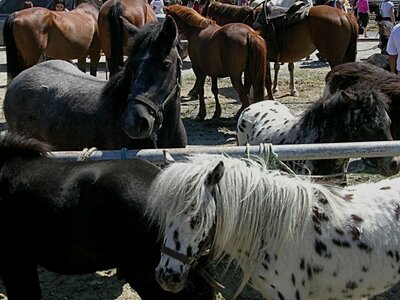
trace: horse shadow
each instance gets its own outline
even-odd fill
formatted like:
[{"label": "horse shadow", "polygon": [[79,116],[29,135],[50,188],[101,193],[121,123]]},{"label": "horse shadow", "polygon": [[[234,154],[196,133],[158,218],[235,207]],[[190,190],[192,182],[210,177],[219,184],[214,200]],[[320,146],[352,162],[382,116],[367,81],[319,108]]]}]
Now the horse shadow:
[{"label": "horse shadow", "polygon": [[328,66],[330,65],[326,62],[325,62],[318,60],[313,60],[307,61],[309,60],[301,62],[301,63],[299,67],[301,69],[312,69],[323,68]]}]

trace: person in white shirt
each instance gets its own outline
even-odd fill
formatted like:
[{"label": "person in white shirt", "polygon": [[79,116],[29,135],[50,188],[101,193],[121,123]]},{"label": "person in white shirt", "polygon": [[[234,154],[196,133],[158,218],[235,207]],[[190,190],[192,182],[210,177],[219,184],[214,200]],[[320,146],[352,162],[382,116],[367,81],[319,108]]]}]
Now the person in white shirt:
[{"label": "person in white shirt", "polygon": [[164,9],[164,4],[163,0],[152,0],[150,4],[153,9],[156,15],[157,14],[164,14],[163,7]]},{"label": "person in white shirt", "polygon": [[400,71],[400,55],[399,57],[400,51],[400,22],[399,24],[395,25],[392,30],[390,34],[389,39],[386,50],[389,56],[389,60],[391,72],[397,73],[397,75]]},{"label": "person in white shirt", "polygon": [[387,20],[392,22],[393,24],[395,23],[394,6],[393,2],[392,2],[389,0],[383,0],[380,6],[380,10],[383,20]]}]

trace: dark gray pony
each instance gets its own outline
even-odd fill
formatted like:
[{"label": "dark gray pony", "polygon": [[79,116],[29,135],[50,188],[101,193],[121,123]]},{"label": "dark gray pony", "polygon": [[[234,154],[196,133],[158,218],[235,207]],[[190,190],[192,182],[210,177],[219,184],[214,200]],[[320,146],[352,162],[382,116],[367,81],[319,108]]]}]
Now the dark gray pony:
[{"label": "dark gray pony", "polygon": [[4,283],[9,300],[42,300],[38,269],[38,265],[56,273],[70,275],[92,273],[99,270],[116,268],[118,278],[125,279],[143,300],[173,300],[214,299],[214,290],[198,274],[193,273],[187,289],[177,294],[166,292],[156,282],[154,270],[160,258],[161,245],[158,222],[151,221],[145,213],[150,185],[160,172],[159,168],[148,162],[141,160],[88,161],[84,162],[56,160],[46,157],[50,147],[34,139],[26,139],[12,134],[0,138],[0,234],[1,238],[0,257],[0,278]]},{"label": "dark gray pony", "polygon": [[47,143],[59,150],[79,150],[86,147],[96,147],[100,149],[140,148],[169,147],[185,147],[187,143],[187,135],[180,116],[180,93],[181,65],[180,48],[175,21],[168,17],[162,26],[156,23],[147,24],[139,31],[134,25],[129,28],[134,38],[125,67],[108,82],[84,74],[68,62],[56,60],[42,63],[22,72],[13,80],[8,88],[4,102],[4,112],[10,131],[29,137],[34,137]]}]

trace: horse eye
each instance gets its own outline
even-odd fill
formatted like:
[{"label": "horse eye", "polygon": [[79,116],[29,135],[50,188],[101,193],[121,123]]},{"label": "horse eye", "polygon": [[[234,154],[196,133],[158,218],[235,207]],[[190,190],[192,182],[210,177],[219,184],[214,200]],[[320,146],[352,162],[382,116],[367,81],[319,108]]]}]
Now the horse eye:
[{"label": "horse eye", "polygon": [[172,65],[172,61],[167,60],[169,61],[164,61],[163,64],[163,68],[166,70],[170,69]]}]

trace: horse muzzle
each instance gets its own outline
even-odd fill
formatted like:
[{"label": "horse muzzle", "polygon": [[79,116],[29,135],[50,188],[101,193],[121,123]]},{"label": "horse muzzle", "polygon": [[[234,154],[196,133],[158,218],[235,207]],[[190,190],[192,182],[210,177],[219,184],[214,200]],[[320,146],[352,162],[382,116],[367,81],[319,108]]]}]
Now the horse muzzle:
[{"label": "horse muzzle", "polygon": [[181,273],[175,272],[170,268],[157,268],[156,271],[156,280],[161,287],[166,291],[170,292],[177,293],[183,290],[185,287],[187,279],[187,273]]},{"label": "horse muzzle", "polygon": [[400,170],[400,157],[386,157],[382,158],[373,158],[369,159],[369,161],[372,165],[378,169],[380,175],[387,176],[392,176],[397,174]]},{"label": "horse muzzle", "polygon": [[150,138],[152,134],[155,130],[155,123],[156,119],[148,110],[146,106],[142,105],[135,105],[129,103],[127,111],[124,114],[122,118],[122,127],[125,132],[130,138],[135,139],[139,139]]}]

